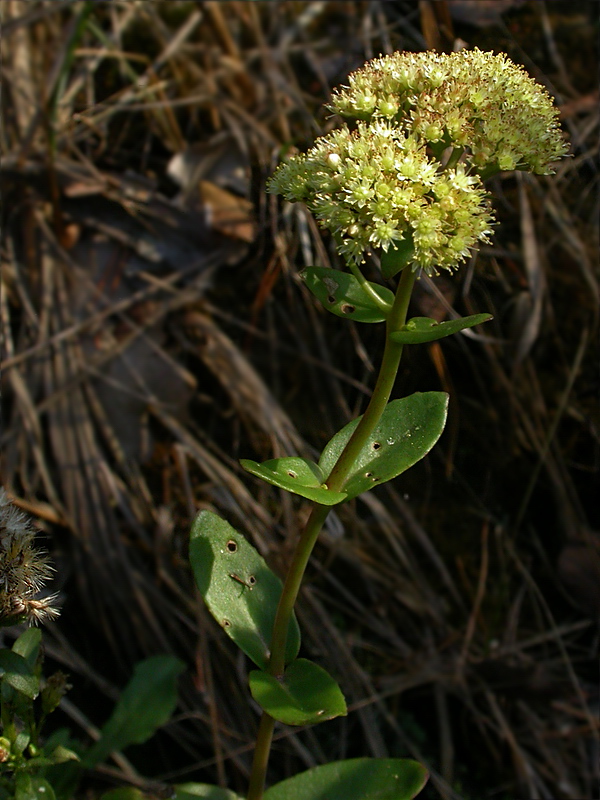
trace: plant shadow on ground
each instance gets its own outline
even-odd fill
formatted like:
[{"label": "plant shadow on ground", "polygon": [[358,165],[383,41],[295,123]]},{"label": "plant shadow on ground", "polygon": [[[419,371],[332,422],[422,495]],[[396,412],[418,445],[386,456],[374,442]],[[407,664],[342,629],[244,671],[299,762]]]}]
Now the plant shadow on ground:
[{"label": "plant shadow on ground", "polygon": [[[328,524],[311,567],[298,612],[305,651],[341,681],[351,714],[317,729],[279,729],[272,761],[272,781],[325,761],[362,755],[416,757],[434,770],[424,798],[597,797],[599,561],[597,369],[597,170],[596,3],[507,2],[490,18],[484,4],[389,2],[55,3],[39,1],[4,5],[3,270],[3,483],[46,533],[56,562],[64,614],[46,635],[48,658],[71,673],[73,704],[100,725],[137,659],[171,651],[187,662],[177,717],[154,742],[126,753],[138,771],[160,784],[185,780],[223,781],[244,792],[257,720],[245,688],[247,668],[196,600],[187,560],[187,535],[197,508],[213,508],[248,535],[276,571],[282,573],[306,508],[243,474],[236,459],[313,454],[363,406],[382,343],[376,326],[340,326],[319,310],[297,277],[306,264],[336,265],[333,247],[300,208],[283,207],[264,193],[264,180],[289,148],[303,149],[336,122],[322,109],[330,90],[368,58],[397,49],[452,48],[454,41],[505,52],[557,96],[574,154],[552,178],[530,180],[507,175],[495,181],[498,235],[455,279],[422,280],[413,311],[428,316],[491,311],[495,319],[474,342],[459,336],[408,354],[398,382],[399,393],[445,389],[452,395],[449,425],[438,450],[396,482],[340,509]],[[114,763],[90,779],[89,787],[127,781]],[[86,732],[64,717],[82,739]]]}]

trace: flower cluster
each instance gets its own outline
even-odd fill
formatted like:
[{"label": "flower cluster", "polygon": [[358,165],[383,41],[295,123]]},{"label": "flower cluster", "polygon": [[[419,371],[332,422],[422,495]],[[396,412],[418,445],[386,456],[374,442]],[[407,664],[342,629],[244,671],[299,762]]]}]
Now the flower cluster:
[{"label": "flower cluster", "polygon": [[469,249],[490,232],[491,215],[482,184],[477,175],[469,175],[460,163],[455,169],[440,170],[440,164],[428,156],[425,142],[388,122],[376,121],[369,124],[359,122],[355,131],[343,127],[319,139],[307,154],[298,156],[280,166],[271,180],[269,189],[293,201],[303,201],[323,226],[335,236],[340,252],[348,261],[361,262],[365,251],[374,248],[387,252],[390,246],[408,240],[413,248],[412,262],[415,269],[419,267],[432,274],[438,267],[452,269],[469,254]]},{"label": "flower cluster", "polygon": [[565,155],[567,149],[560,133],[557,110],[547,92],[526,73],[503,54],[495,54],[474,49],[447,54],[425,53],[397,53],[373,60],[349,77],[349,86],[334,94],[332,108],[343,116],[364,120],[381,119],[389,120],[432,144],[439,142],[468,149],[476,169],[488,172],[519,169],[549,175],[552,163]]},{"label": "flower cluster", "polygon": [[51,605],[56,597],[35,598],[44,584],[50,577],[53,571],[45,554],[35,547],[34,538],[35,534],[27,517],[9,501],[3,489],[0,489],[0,626],[6,626],[25,621],[37,622],[56,617],[59,612]]},{"label": "flower cluster", "polygon": [[544,89],[504,55],[474,50],[449,54],[425,53],[399,53],[373,60],[349,77],[349,86],[335,92],[331,108],[356,122],[354,131],[346,125],[318,140],[305,155],[296,156],[278,168],[268,188],[290,200],[305,202],[323,227],[331,231],[348,263],[360,263],[368,249],[386,250],[400,244],[414,270],[421,268],[432,275],[439,268],[453,269],[479,241],[486,241],[492,218],[481,180],[501,170],[524,169],[543,174],[551,173],[551,164],[566,153],[557,120],[558,113]]}]

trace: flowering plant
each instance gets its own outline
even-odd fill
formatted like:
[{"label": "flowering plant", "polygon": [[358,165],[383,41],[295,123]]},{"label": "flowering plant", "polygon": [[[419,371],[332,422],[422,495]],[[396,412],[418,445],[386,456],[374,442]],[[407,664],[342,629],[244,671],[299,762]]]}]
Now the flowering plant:
[{"label": "flowering plant", "polygon": [[[209,511],[201,511],[191,532],[190,559],[198,587],[215,620],[257,666],[249,675],[251,694],[262,710],[247,800],[317,800],[355,800],[372,796],[408,800],[419,794],[427,779],[427,770],[415,761],[399,759],[356,759],[320,766],[263,790],[275,722],[294,725],[320,722],[347,713],[344,697],[334,679],[313,662],[299,657],[300,633],[293,611],[304,571],[329,510],[404,472],[429,452],[444,430],[448,399],[444,392],[425,392],[390,401],[404,346],[437,340],[491,319],[484,313],[439,323],[423,316],[407,320],[411,291],[420,274],[455,269],[490,232],[493,216],[483,181],[501,170],[521,169],[549,175],[552,163],[566,153],[550,96],[521,69],[504,56],[473,50],[450,54],[398,53],[374,60],[349,77],[349,85],[334,93],[331,108],[350,121],[318,140],[306,154],[295,156],[277,169],[268,190],[304,203],[333,238],[350,272],[314,266],[302,272],[307,286],[331,313],[365,323],[385,323],[385,350],[372,396],[363,415],[344,426],[327,444],[317,463],[294,456],[259,463],[242,459],[242,466],[255,477],[312,501],[312,512],[299,539],[283,586],[251,545],[225,521]],[[199,783],[178,787],[179,800],[197,795],[242,800],[231,792]],[[377,258],[384,280],[400,275],[395,289],[366,280],[361,267],[368,252]]]}]

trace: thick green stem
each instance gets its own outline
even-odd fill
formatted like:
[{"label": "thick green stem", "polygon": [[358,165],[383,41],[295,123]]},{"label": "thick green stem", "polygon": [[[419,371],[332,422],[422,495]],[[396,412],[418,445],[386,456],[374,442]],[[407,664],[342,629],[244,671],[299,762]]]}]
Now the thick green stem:
[{"label": "thick green stem", "polygon": [[269,756],[275,720],[263,711],[261,717],[257,737],[253,760],[252,770],[250,778],[247,800],[261,800],[263,795]]},{"label": "thick green stem", "polygon": [[415,279],[415,274],[408,265],[403,271],[392,309],[386,323],[386,340],[384,353],[378,377],[371,399],[361,420],[340,456],[327,480],[328,488],[334,491],[341,491],[344,483],[358,456],[378,423],[390,397],[399,367],[403,346],[392,341],[389,335],[400,329],[406,322],[408,307]]},{"label": "thick green stem", "polygon": [[[386,324],[386,344],[379,374],[372,396],[364,414],[327,480],[328,487],[336,492],[341,490],[358,455],[378,423],[390,397],[396,377],[402,353],[403,346],[392,341],[389,334],[398,330],[405,324],[411,294],[416,276],[409,266],[403,270],[393,305]],[[305,528],[298,540],[279,603],[273,630],[269,668],[270,674],[278,676],[283,674],[285,667],[285,650],[288,628],[306,567],[319,534],[331,507],[315,504],[312,510]],[[275,720],[263,712],[258,732],[247,800],[262,800],[268,760]]]},{"label": "thick green stem", "polygon": [[285,648],[289,623],[292,616],[294,607],[307,564],[324,522],[330,510],[329,506],[315,504],[312,510],[304,530],[297,543],[294,554],[282,592],[277,611],[271,644],[271,653],[269,665],[269,672],[274,675],[282,675],[285,665]]}]

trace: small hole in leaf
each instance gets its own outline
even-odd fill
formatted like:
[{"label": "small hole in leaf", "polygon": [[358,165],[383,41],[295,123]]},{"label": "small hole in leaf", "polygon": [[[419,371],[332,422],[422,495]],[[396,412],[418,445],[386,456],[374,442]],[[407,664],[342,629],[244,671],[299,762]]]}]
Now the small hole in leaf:
[{"label": "small hole in leaf", "polygon": [[229,539],[226,544],[226,548],[229,553],[233,553],[237,552],[238,547],[236,541]]},{"label": "small hole in leaf", "polygon": [[377,476],[373,476],[372,479],[373,482],[377,482],[380,478]]},{"label": "small hole in leaf", "polygon": [[331,304],[334,304],[336,301],[336,299],[334,295],[329,295],[327,298],[327,302]]},{"label": "small hole in leaf", "polygon": [[371,472],[367,472],[366,474],[365,472],[365,477],[370,478],[368,477],[372,477],[373,473]]},{"label": "small hole in leaf", "polygon": [[291,478],[296,478],[297,476],[298,475],[294,472],[290,470],[287,473],[287,475]]},{"label": "small hole in leaf", "polygon": [[373,442],[372,444],[372,448],[373,450],[377,450],[381,448],[381,443],[379,442]]},{"label": "small hole in leaf", "polygon": [[354,313],[356,309],[353,305],[347,304],[343,304],[342,303],[341,308],[342,313],[349,315]]},{"label": "small hole in leaf", "polygon": [[255,576],[254,575],[250,575],[248,578],[248,582],[249,586],[253,586],[256,585],[257,580]]},{"label": "small hole in leaf", "polygon": [[224,619],[222,622],[222,626],[225,628],[231,627],[231,623],[228,619]]}]

